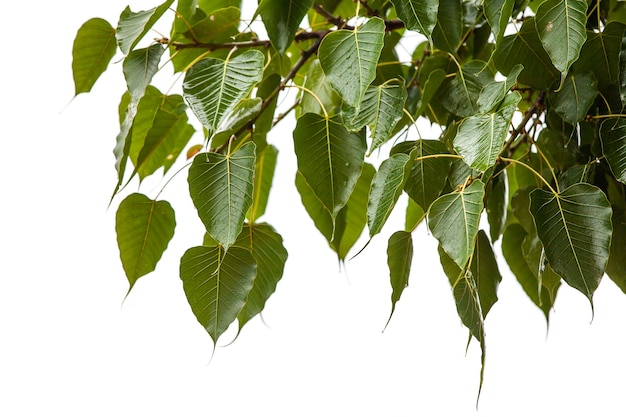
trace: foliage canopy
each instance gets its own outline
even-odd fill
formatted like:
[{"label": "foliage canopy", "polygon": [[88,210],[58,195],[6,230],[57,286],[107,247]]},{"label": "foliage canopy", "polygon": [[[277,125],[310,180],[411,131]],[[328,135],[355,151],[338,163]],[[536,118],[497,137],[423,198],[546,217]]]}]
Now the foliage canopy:
[{"label": "foliage canopy", "polygon": [[[136,12],[126,7],[115,27],[101,18],[90,19],[77,31],[73,51],[75,94],[88,93],[116,55],[122,56],[127,89],[119,102],[120,128],[114,149],[116,176],[112,199],[119,197],[130,180],[170,174],[173,166],[187,171],[189,195],[206,230],[205,240],[183,253],[179,274],[192,311],[215,342],[236,319],[240,329],[263,309],[282,276],[287,256],[280,234],[270,225],[259,221],[265,212],[279,155],[272,135],[275,125],[288,116],[296,118],[293,140],[298,170],[295,181],[304,208],[341,262],[345,260],[367,225],[370,240],[380,233],[403,192],[409,196],[405,228],[390,235],[387,252],[393,311],[409,281],[413,251],[412,232],[424,220],[438,244],[442,268],[449,279],[460,319],[485,352],[484,321],[495,301],[501,277],[493,246],[500,244],[505,260],[528,296],[548,319],[561,282],[581,291],[593,306],[593,295],[605,273],[626,293],[626,3],[616,0],[259,0],[258,8],[244,17],[241,0],[168,0],[152,9]],[[116,229],[122,264],[131,289],[138,279],[154,270],[175,232],[175,213],[170,203],[135,192],[126,195],[117,208]],[[164,93],[152,82],[155,74],[166,66],[185,77],[178,94]],[[423,138],[414,125],[423,118],[440,130],[435,137]],[[168,37],[152,38],[152,29],[165,21],[171,29]],[[285,107],[282,96],[294,100]]]}]

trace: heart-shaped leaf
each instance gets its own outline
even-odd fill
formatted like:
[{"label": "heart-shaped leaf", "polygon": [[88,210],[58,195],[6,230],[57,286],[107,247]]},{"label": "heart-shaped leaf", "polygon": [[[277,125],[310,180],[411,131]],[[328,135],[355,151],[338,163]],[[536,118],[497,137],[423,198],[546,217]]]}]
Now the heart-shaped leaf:
[{"label": "heart-shaped leaf", "polygon": [[313,4],[313,0],[301,0],[297,1],[287,0],[262,0],[259,5],[258,10],[273,46],[281,54],[285,52],[290,45],[298,28],[300,23]]},{"label": "heart-shaped leaf", "polygon": [[92,18],[83,24],[79,29],[75,38],[72,51],[72,67],[75,90],[75,95],[85,92],[89,92],[99,77],[107,68],[116,51],[115,34],[115,30],[106,20],[99,18]]},{"label": "heart-shaped leaf", "polygon": [[392,290],[391,300],[392,302],[392,309],[387,324],[388,324],[395,310],[396,304],[399,301],[403,291],[408,285],[413,255],[413,246],[411,232],[397,231],[389,239],[387,253],[387,261],[390,273],[390,278]]},{"label": "heart-shaped leaf", "polygon": [[247,217],[252,224],[265,213],[270,191],[272,186],[277,159],[278,151],[273,145],[269,145],[258,155],[255,165],[255,169],[253,193],[253,200],[252,205],[248,213]]},{"label": "heart-shaped leaf", "polygon": [[117,41],[121,51],[127,55],[137,44],[151,29],[156,22],[167,10],[173,4],[174,0],[167,0],[158,6],[149,10],[137,12],[132,12],[128,6],[121,14],[116,33]]},{"label": "heart-shaped leaf", "polygon": [[626,119],[619,118],[617,119],[608,119],[602,122],[600,126],[599,133],[603,151],[605,157],[615,178],[626,185]]},{"label": "heart-shaped leaf", "polygon": [[456,55],[457,49],[460,45],[463,32],[462,11],[462,4],[461,0],[439,0],[437,16],[437,23],[433,29],[432,40],[435,47],[442,50]]},{"label": "heart-shaped leaf", "polygon": [[189,171],[188,181],[191,198],[207,231],[213,238],[227,249],[234,243],[242,229],[246,214],[252,203],[252,198],[255,156],[255,143],[249,142],[232,154],[224,155],[210,152],[196,155]]},{"label": "heart-shaped leaf", "polygon": [[485,0],[483,6],[485,15],[488,21],[497,44],[501,41],[514,8],[515,0]]},{"label": "heart-shaped leaf", "polygon": [[430,40],[432,32],[437,22],[437,14],[439,6],[439,0],[392,0],[399,18],[404,22],[407,29],[419,32]]},{"label": "heart-shaped leaf", "polygon": [[597,81],[593,72],[583,72],[581,73],[573,74],[566,77],[560,89],[556,92],[550,92],[549,97],[550,103],[553,107],[554,111],[567,123],[574,125],[583,120],[598,94]]}]

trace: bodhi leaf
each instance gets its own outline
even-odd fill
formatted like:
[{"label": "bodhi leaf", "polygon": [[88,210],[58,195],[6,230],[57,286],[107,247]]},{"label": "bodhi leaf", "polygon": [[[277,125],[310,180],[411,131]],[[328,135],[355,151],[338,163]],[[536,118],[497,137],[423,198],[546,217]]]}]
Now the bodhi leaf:
[{"label": "bodhi leaf", "polygon": [[437,22],[437,15],[439,4],[439,0],[392,0],[399,18],[404,22],[407,29],[420,32],[423,35],[432,43],[432,32]]},{"label": "bodhi leaf", "polygon": [[[370,239],[381,231],[384,225],[397,201],[410,174],[410,170],[412,166],[410,163],[411,156],[401,153],[393,155],[382,163],[372,182],[368,202],[368,225],[370,233]],[[414,157],[415,151],[410,154]]]},{"label": "bodhi leaf", "polygon": [[225,60],[214,58],[208,58],[197,62],[187,71],[183,85],[184,96],[195,114],[209,133],[211,137],[220,125],[224,117],[228,115],[239,102],[249,94],[254,86],[262,80],[264,56],[259,50],[249,50],[233,58],[229,57]]},{"label": "bodhi leaf", "polygon": [[599,136],[601,141],[603,153],[615,178],[622,183],[626,184],[626,119],[619,118],[614,120],[608,119],[602,122],[599,131]]},{"label": "bodhi leaf", "polygon": [[582,47],[587,37],[586,30],[586,21],[587,3],[583,0],[545,0],[537,10],[535,21],[537,31],[542,44],[555,67],[561,74],[561,87],[571,66],[578,58]]},{"label": "bodhi leaf", "polygon": [[572,74],[566,77],[560,89],[556,92],[550,92],[549,97],[550,103],[555,111],[567,123],[574,125],[583,120],[598,94],[597,83],[595,75],[591,72],[582,72],[584,73]]},{"label": "bodhi leaf", "polygon": [[483,6],[485,15],[489,23],[492,32],[496,40],[496,44],[499,44],[503,36],[508,23],[513,11],[515,0],[485,0]]},{"label": "bodhi leaf", "polygon": [[424,85],[421,96],[419,100],[415,114],[416,117],[422,115],[427,108],[430,102],[435,95],[439,87],[442,83],[446,76],[446,72],[442,69],[436,69],[430,73]]},{"label": "bodhi leaf", "polygon": [[500,153],[509,130],[511,119],[521,98],[518,92],[514,92],[508,95],[501,107],[497,112],[488,114],[471,116],[463,120],[458,129],[457,135],[454,140],[454,147],[458,154],[462,156],[464,161],[473,169],[483,172],[495,164],[497,158]]},{"label": "bodhi leaf", "polygon": [[365,24],[352,30],[339,30],[326,35],[320,45],[318,54],[321,66],[329,82],[347,104],[358,109],[368,87],[376,77],[376,67],[384,43],[385,23],[379,18],[371,18]]},{"label": "bodhi leaf", "polygon": [[261,16],[263,22],[273,46],[282,55],[291,44],[301,21],[313,4],[313,0],[301,0],[297,1],[287,0],[262,0],[257,11]]},{"label": "bodhi leaf", "polygon": [[195,23],[185,34],[185,36],[192,39],[196,42],[211,43],[227,42],[232,37],[238,34],[238,25],[240,18],[240,9],[237,7],[225,7],[210,12],[208,16]]},{"label": "bodhi leaf", "polygon": [[346,130],[338,116],[331,119],[327,119],[316,114],[308,113],[299,118],[293,134],[295,151],[298,163],[298,170],[329,213],[334,218],[346,203],[359,177],[364,160],[366,144],[364,133],[351,133]]},{"label": "bodhi leaf", "polygon": [[600,281],[608,261],[612,230],[611,216],[612,212],[610,204],[605,195],[598,187],[584,183],[578,183],[556,194],[540,189],[534,190],[530,195],[530,210],[533,216],[539,238],[544,246],[546,256],[553,269],[571,286],[579,290],[592,302],[592,296]]},{"label": "bodhi leaf", "polygon": [[277,159],[278,151],[273,145],[269,145],[258,155],[255,165],[255,170],[253,192],[253,200],[247,217],[252,224],[265,213],[270,191],[272,186]]},{"label": "bodhi leaf", "polygon": [[99,77],[107,68],[116,51],[115,34],[115,30],[106,20],[99,18],[92,18],[83,24],[79,29],[75,38],[72,51],[72,67],[75,90],[75,95],[85,92],[89,92]]},{"label": "bodhi leaf", "polygon": [[298,115],[309,113],[314,113],[322,115],[330,109],[341,104],[341,99],[337,93],[333,90],[324,73],[318,59],[314,59],[310,64],[303,87],[312,93],[305,92],[302,96],[301,103],[296,110]]},{"label": "bodhi leaf", "polygon": [[490,112],[500,105],[502,100],[504,99],[506,95],[516,82],[518,76],[523,69],[523,65],[517,64],[508,75],[506,81],[494,81],[484,86],[479,95],[477,103],[480,110],[486,112]]},{"label": "bodhi leaf", "polygon": [[491,241],[495,243],[501,235],[505,227],[507,216],[507,201],[506,197],[507,191],[507,179],[506,170],[502,170],[498,174],[493,176],[486,204],[486,210],[490,233]]},{"label": "bodhi leaf", "polygon": [[387,326],[395,310],[396,304],[399,301],[403,291],[408,285],[413,255],[413,246],[411,232],[397,231],[389,238],[387,252],[387,261],[390,273],[390,278],[392,290],[391,300],[392,302],[392,309],[387,324]]},{"label": "bodhi leaf", "polygon": [[343,118],[346,125],[350,130],[357,131],[366,125],[370,128],[372,142],[367,155],[371,155],[373,151],[389,140],[395,126],[402,117],[404,105],[407,97],[406,88],[402,85],[387,83],[382,85],[368,88],[359,108],[358,113],[354,107],[346,107],[343,111]]},{"label": "bodhi leaf", "polygon": [[151,29],[156,22],[172,4],[174,0],[167,0],[159,6],[146,11],[132,12],[128,6],[121,14],[116,33],[117,41],[120,49],[124,54],[128,54],[137,44]]},{"label": "bodhi leaf", "polygon": [[211,147],[216,148],[223,145],[236,133],[258,115],[261,109],[263,100],[258,97],[253,98],[245,98],[235,105],[229,113],[225,114],[218,127],[211,141]]},{"label": "bodhi leaf", "polygon": [[410,232],[414,230],[421,222],[425,217],[425,212],[413,199],[409,198],[407,204],[405,216],[405,231]]},{"label": "bodhi leaf", "polygon": [[474,180],[469,187],[440,197],[434,201],[430,208],[428,217],[429,221],[429,228],[444,250],[460,268],[464,268],[474,249],[474,245],[483,208],[484,184],[479,180]]},{"label": "bodhi leaf", "polygon": [[458,46],[460,45],[463,30],[462,13],[462,7],[461,0],[439,0],[437,16],[437,22],[433,30],[432,37],[434,47],[456,55]]},{"label": "bodhi leaf", "polygon": [[129,292],[139,278],[153,271],[173,236],[176,224],[174,211],[168,201],[154,201],[142,194],[134,193],[128,196],[120,203],[116,215],[116,227],[117,239],[122,265],[130,285]]},{"label": "bodhi leaf", "polygon": [[207,331],[215,343],[240,313],[247,300],[257,274],[257,263],[249,250],[241,247],[231,247],[227,252],[220,246],[212,247],[200,246],[188,249],[181,259],[180,274],[187,299],[196,318]]},{"label": "bodhi leaf", "polygon": [[623,255],[626,254],[626,213],[621,209],[614,208],[614,212],[612,217],[613,231],[609,260],[607,265],[606,272],[610,279],[626,294],[626,257]]},{"label": "bodhi leaf", "polygon": [[242,229],[246,214],[252,203],[252,194],[255,159],[255,144],[249,141],[234,153],[225,155],[210,152],[197,154],[189,170],[188,180],[190,195],[207,232],[226,249],[233,244]]}]

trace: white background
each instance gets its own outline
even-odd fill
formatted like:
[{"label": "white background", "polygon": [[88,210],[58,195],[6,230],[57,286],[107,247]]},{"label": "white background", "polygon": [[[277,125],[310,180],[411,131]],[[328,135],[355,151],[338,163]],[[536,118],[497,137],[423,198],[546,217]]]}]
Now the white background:
[{"label": "white background", "polygon": [[[189,310],[178,274],[178,261],[186,248],[199,244],[203,231],[186,194],[186,174],[179,175],[160,197],[171,201],[177,213],[178,230],[156,272],[141,279],[123,304],[128,285],[121,267],[114,234],[114,215],[119,197],[106,209],[115,181],[112,150],[118,129],[117,105],[124,88],[120,63],[112,64],[91,93],[72,99],[71,48],[78,27],[90,17],[101,16],[115,25],[126,2],[35,1],[27,3],[7,2],[0,16],[3,32],[1,123],[0,286],[0,416],[12,416],[330,416],[429,416],[624,415],[626,411],[626,298],[607,278],[595,294],[595,317],[592,323],[590,306],[584,297],[566,286],[560,290],[547,337],[545,321],[501,261],[503,277],[498,301],[487,319],[487,361],[483,391],[477,411],[475,403],[479,380],[480,352],[474,341],[466,354],[467,331],[459,321],[447,280],[439,267],[435,242],[422,226],[414,234],[416,249],[410,282],[385,333],[381,333],[390,311],[390,289],[385,255],[387,237],[402,226],[402,210],[365,251],[340,271],[335,257],[302,208],[294,184],[295,166],[289,122],[269,138],[281,150],[274,190],[266,219],[282,234],[290,255],[282,281],[263,314],[264,322],[255,317],[231,346],[232,331],[222,337],[211,360],[212,342]],[[135,11],[154,7],[154,2],[135,0],[130,6]],[[158,77],[163,91],[176,79],[166,72]],[[140,190],[153,198],[161,187],[153,182]]]}]

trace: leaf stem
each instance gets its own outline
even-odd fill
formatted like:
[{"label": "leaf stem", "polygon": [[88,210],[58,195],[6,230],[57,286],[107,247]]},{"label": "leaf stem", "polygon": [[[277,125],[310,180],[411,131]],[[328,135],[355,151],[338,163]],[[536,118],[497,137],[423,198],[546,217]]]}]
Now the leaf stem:
[{"label": "leaf stem", "polygon": [[554,195],[558,194],[558,193],[549,183],[546,179],[542,176],[533,168],[529,165],[521,161],[514,159],[502,157],[500,159],[505,162],[516,164],[519,164],[529,170],[547,186]]}]

